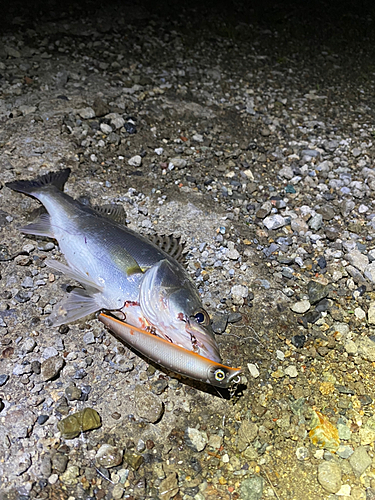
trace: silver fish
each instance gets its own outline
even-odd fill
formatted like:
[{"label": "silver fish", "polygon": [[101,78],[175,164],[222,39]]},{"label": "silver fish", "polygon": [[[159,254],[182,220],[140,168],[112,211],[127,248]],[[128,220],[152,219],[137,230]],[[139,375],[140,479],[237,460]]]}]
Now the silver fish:
[{"label": "silver fish", "polygon": [[48,266],[79,282],[83,288],[76,288],[55,306],[49,318],[49,323],[55,326],[71,322],[103,309],[113,311],[129,324],[152,333],[172,344],[196,353],[217,363],[221,362],[220,352],[211,328],[209,316],[203,307],[197,290],[181,264],[149,240],[99,212],[78,202],[62,191],[70,173],[70,168],[46,175],[32,181],[20,180],[8,183],[7,187],[37,198],[47,209],[48,214],[44,214],[35,222],[21,229],[23,233],[44,236],[56,239],[68,265],[52,260],[45,261]]},{"label": "silver fish", "polygon": [[213,361],[193,352],[180,347],[150,333],[123,322],[104,313],[100,313],[97,318],[110,329],[121,339],[146,356],[157,363],[175,372],[180,373],[193,379],[219,387],[227,388],[240,382],[241,369],[229,367]]}]

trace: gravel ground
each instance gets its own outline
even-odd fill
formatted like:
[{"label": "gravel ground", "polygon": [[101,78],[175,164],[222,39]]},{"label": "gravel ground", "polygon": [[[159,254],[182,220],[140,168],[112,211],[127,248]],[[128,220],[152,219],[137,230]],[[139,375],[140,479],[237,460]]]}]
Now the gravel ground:
[{"label": "gravel ground", "polygon": [[[247,9],[240,2],[207,8],[197,5],[103,4],[89,2],[27,11],[16,5],[4,18],[0,49],[0,220],[1,236],[0,259],[0,499],[61,499],[260,500],[375,499],[375,417],[374,413],[375,313],[375,277],[374,22],[368,12],[336,11],[332,3],[316,8],[274,3]],[[73,170],[65,191],[93,206],[119,202],[125,208],[129,226],[144,234],[174,234],[186,241],[187,266],[210,313],[225,364],[244,367],[243,384],[233,396],[162,371],[120,344],[93,317],[55,330],[43,322],[71,282],[51,272],[43,262],[48,257],[62,258],[55,242],[21,235],[17,228],[34,218],[40,204],[3,186],[16,178],[29,178],[68,166]]]}]

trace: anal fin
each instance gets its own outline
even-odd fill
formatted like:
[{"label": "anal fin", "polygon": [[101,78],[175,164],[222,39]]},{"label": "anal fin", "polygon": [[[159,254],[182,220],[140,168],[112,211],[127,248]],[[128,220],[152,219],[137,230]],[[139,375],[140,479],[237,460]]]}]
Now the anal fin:
[{"label": "anal fin", "polygon": [[95,295],[90,295],[85,289],[76,288],[70,293],[65,295],[63,299],[55,305],[50,315],[46,321],[51,326],[58,326],[78,320],[101,309],[101,308],[96,299]]}]

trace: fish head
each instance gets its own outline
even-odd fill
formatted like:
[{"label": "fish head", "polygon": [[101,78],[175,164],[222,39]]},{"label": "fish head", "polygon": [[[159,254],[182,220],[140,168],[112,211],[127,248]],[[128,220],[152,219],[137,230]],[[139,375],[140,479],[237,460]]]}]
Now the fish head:
[{"label": "fish head", "polygon": [[194,352],[213,361],[220,363],[221,359],[218,346],[214,337],[208,313],[203,307],[200,297],[194,285],[183,268],[175,262],[165,259],[145,271],[140,290],[140,304],[143,315],[150,325],[154,328],[156,333],[169,341]]}]

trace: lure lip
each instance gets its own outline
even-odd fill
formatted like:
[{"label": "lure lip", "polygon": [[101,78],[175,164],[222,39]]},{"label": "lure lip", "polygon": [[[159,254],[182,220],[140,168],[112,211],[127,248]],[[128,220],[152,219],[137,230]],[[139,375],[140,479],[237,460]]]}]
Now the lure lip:
[{"label": "lure lip", "polygon": [[166,368],[187,377],[221,388],[232,388],[233,385],[237,385],[240,381],[241,368],[232,368],[204,357],[199,354],[172,343],[145,330],[141,329],[103,312],[98,313],[98,319],[112,331],[117,336],[140,353],[144,355],[149,359]]}]

